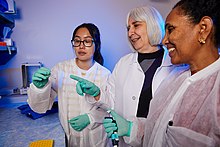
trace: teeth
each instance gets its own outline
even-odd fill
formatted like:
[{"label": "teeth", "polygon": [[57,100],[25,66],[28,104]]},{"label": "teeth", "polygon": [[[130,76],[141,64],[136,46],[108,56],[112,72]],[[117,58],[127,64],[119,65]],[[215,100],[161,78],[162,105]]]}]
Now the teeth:
[{"label": "teeth", "polygon": [[138,40],[139,39],[132,39],[132,42],[134,42]]},{"label": "teeth", "polygon": [[169,52],[171,52],[175,50],[175,48],[172,48],[168,49]]}]

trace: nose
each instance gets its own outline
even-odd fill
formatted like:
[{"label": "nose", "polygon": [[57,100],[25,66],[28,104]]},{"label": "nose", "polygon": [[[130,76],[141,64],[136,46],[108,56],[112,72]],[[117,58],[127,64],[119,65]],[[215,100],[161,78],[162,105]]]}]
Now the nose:
[{"label": "nose", "polygon": [[134,34],[134,30],[133,27],[130,27],[128,31],[128,37],[130,37]]},{"label": "nose", "polygon": [[82,41],[80,41],[80,45],[79,46],[80,48],[84,48],[85,46],[84,47],[84,42]]},{"label": "nose", "polygon": [[166,33],[162,41],[162,44],[165,45],[169,43],[168,39],[168,35],[167,37]]}]

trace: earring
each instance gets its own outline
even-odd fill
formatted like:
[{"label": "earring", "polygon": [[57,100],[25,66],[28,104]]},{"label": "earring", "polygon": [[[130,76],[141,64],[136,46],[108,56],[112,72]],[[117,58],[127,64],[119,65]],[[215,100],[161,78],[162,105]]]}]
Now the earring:
[{"label": "earring", "polygon": [[201,38],[198,40],[200,44],[205,44],[206,43],[204,39],[202,38]]}]

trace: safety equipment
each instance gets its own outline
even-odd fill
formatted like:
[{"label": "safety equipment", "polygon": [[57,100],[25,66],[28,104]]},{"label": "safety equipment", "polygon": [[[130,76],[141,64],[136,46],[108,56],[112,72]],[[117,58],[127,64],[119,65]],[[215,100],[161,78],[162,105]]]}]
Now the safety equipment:
[{"label": "safety equipment", "polygon": [[90,122],[89,118],[87,114],[82,114],[84,115],[80,115],[76,117],[75,117],[68,121],[74,130],[79,131],[77,132],[81,131],[90,124]]},{"label": "safety equipment", "polygon": [[70,75],[70,79],[71,78],[79,82],[77,83],[76,87],[76,90],[79,95],[84,96],[84,93],[88,94],[95,97],[98,95],[99,95],[100,91],[100,89],[93,83],[87,80],[74,75]]},{"label": "safety equipment", "polygon": [[[123,56],[116,65],[111,75],[108,79],[108,82],[106,87],[102,86],[101,92],[99,101],[100,106],[103,106],[103,103],[111,104],[110,100],[114,101],[114,107],[115,111],[125,118],[127,119],[130,118],[134,118],[136,115],[137,110],[138,106],[138,99],[140,95],[140,92],[142,88],[145,76],[138,62],[137,63],[138,53],[136,52]],[[154,75],[154,77],[152,83],[152,95],[154,95],[156,90],[164,79],[165,79],[175,66],[171,64],[167,49],[164,48],[165,51],[161,66],[159,67],[158,68]],[[119,146],[126,146],[128,145],[124,143],[124,139],[121,137],[119,137]],[[95,100],[94,104],[98,102],[96,101]],[[132,127],[133,130],[136,127]],[[135,77],[136,78],[131,78],[131,77]],[[124,108],[129,108],[130,109],[126,109]],[[133,132],[132,135],[130,136],[133,136]]]},{"label": "safety equipment", "polygon": [[[59,106],[59,119],[64,130],[66,135],[67,141],[67,146],[94,147],[92,146],[105,147],[109,147],[107,135],[102,125],[103,119],[105,115],[106,117],[106,112],[101,110],[97,111],[98,107],[88,103],[85,97],[81,97],[76,91],[76,82],[70,79],[70,73],[81,77],[81,71],[76,63],[76,58],[56,64],[51,70],[51,74],[50,78],[48,82],[44,87],[40,89],[36,87],[33,83],[30,84],[30,88],[28,90],[28,103],[34,111],[40,113],[44,113],[48,110],[50,110],[57,96],[58,100]],[[86,75],[86,79],[93,82],[99,87],[102,83],[106,83],[107,78],[110,74],[110,71],[99,64],[96,61],[93,66],[89,70],[89,71]],[[68,122],[72,118],[85,113],[89,116],[90,120],[90,124],[80,132],[74,130]],[[94,99],[94,97],[89,95],[85,95],[89,98]]]},{"label": "safety equipment", "polygon": [[[119,143],[119,138],[118,134],[117,129],[114,131],[113,132],[111,135],[111,138],[113,147],[117,147]],[[111,117],[105,117],[105,119],[110,119],[113,121],[107,120],[107,121],[111,122],[115,124],[116,124],[116,121]],[[116,125],[113,126],[118,127]],[[110,134],[110,133],[109,132],[109,134]]]},{"label": "safety equipment", "polygon": [[133,124],[132,122],[125,119],[121,116],[117,114],[114,110],[111,110],[110,113],[116,122],[116,125],[113,121],[113,120],[108,118],[104,119],[103,124],[104,127],[106,132],[107,132],[109,138],[112,134],[112,133],[118,129],[118,136],[128,136],[129,138],[131,130]]},{"label": "safety equipment", "polygon": [[48,80],[49,77],[51,72],[50,69],[43,67],[42,67],[39,69],[33,74],[32,79],[34,85],[38,88],[42,88],[47,84]]},{"label": "safety equipment", "polygon": [[105,131],[108,135],[109,138],[112,136],[113,132],[117,130],[118,129],[116,125],[113,121],[113,120],[109,118],[105,118],[103,122],[103,125],[105,129]]}]

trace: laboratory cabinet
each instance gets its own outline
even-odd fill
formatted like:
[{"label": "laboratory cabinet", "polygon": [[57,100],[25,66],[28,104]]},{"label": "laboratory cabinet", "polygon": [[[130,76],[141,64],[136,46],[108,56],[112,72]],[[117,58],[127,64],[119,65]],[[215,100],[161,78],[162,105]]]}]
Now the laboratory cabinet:
[{"label": "laboratory cabinet", "polygon": [[[7,63],[12,57],[16,55],[17,51],[17,49],[14,45],[12,40],[10,39],[12,38],[8,38],[8,35],[10,35],[11,31],[15,26],[14,18],[14,15],[10,13],[5,13],[0,11],[0,65],[3,65]],[[6,43],[6,44],[3,43],[7,42]]]}]

